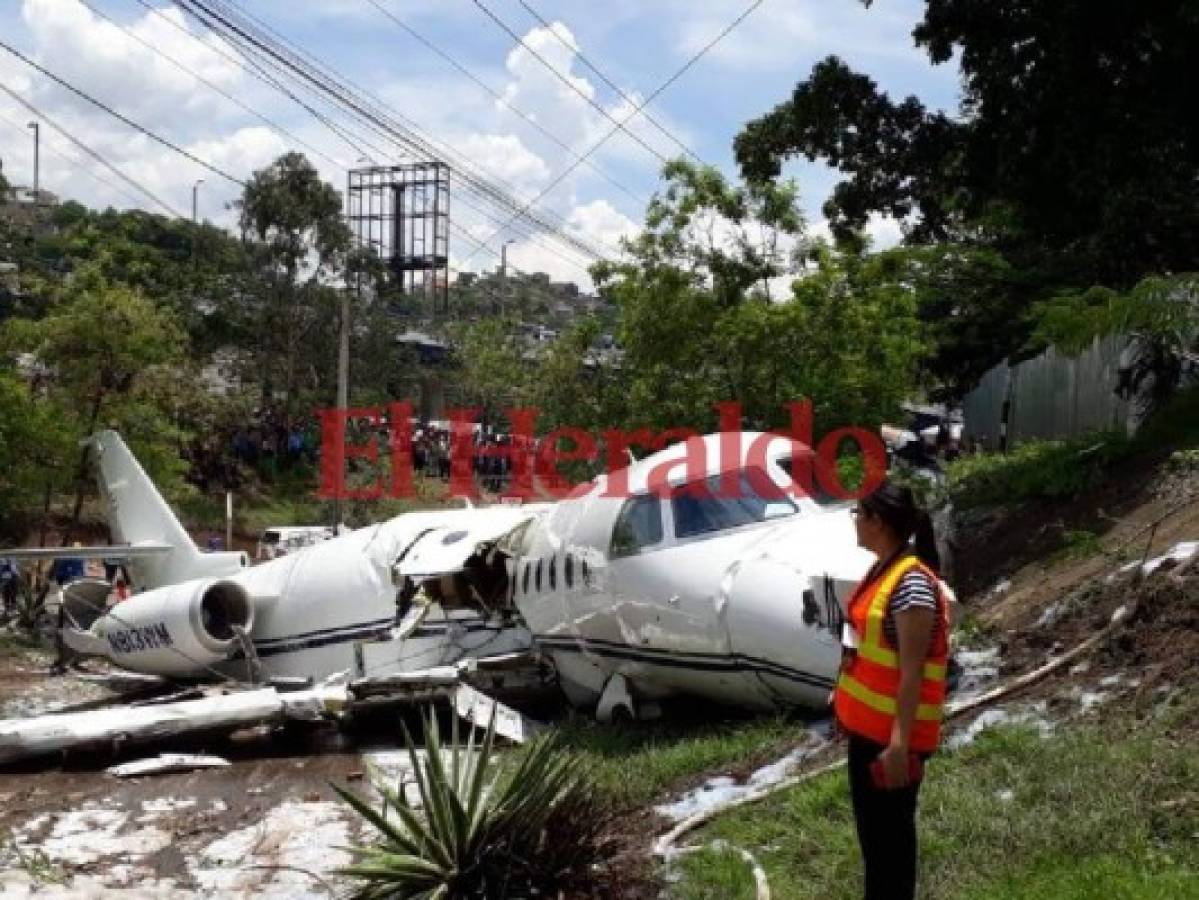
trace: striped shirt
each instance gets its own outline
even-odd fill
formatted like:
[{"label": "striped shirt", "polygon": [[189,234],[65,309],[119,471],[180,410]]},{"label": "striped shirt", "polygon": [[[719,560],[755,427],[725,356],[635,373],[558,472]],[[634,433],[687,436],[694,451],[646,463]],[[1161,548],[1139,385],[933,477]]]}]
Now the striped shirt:
[{"label": "striped shirt", "polygon": [[[915,608],[937,609],[936,585],[925,573],[918,569],[913,569],[903,576],[896,586],[888,603],[883,625],[885,637],[891,646],[898,648],[898,642],[895,618],[896,613]],[[934,618],[934,629],[932,635],[934,642],[943,626],[941,616]]]}]

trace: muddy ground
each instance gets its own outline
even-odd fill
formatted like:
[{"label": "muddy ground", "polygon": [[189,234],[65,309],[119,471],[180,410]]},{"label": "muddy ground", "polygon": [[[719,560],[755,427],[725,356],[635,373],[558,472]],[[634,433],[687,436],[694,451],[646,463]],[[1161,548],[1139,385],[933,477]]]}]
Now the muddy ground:
[{"label": "muddy ground", "polygon": [[[360,836],[359,826],[329,785],[337,784],[364,791],[365,758],[378,749],[388,750],[381,761],[394,757],[395,740],[377,730],[356,740],[329,728],[298,728],[274,733],[261,729],[170,746],[172,751],[216,754],[230,760],[229,768],[123,779],[103,772],[112,762],[154,755],[158,750],[120,753],[90,752],[0,769],[0,896],[21,896],[40,882],[38,896],[91,897],[121,889],[133,897],[240,896],[325,897],[341,884],[333,870],[350,859],[343,849]],[[120,695],[90,674],[49,675],[47,654],[25,650],[0,659],[0,706],[27,716],[38,709],[73,708]]]},{"label": "muddy ground", "polygon": [[[331,728],[249,731],[168,748],[221,755],[231,762],[225,769],[121,780],[102,771],[109,763],[159,752],[89,753],[0,770],[0,897],[325,897],[347,886],[335,871],[349,860],[344,848],[365,834],[331,787],[331,783],[364,790],[365,759],[395,767],[399,725],[377,726],[349,737]],[[955,721],[951,742],[963,743],[998,721],[1026,721],[1048,733],[1064,721],[1158,707],[1194,686],[1199,670],[1199,552],[1185,561],[1164,560],[1149,576],[1138,575],[1142,563],[1199,540],[1199,473],[1116,481],[1082,501],[1050,508],[1032,505],[1002,515],[976,511],[964,537],[959,569],[970,574],[963,596],[967,619],[964,693],[978,692],[1040,665],[1095,633],[1121,604],[1135,610],[1131,623],[1094,653],[1003,702]],[[91,672],[51,677],[47,653],[0,643],[0,718],[81,706],[147,690],[137,679],[114,683],[100,664],[90,663]],[[628,853],[645,846],[666,820],[647,809],[624,821]],[[1066,536],[1085,529],[1098,541],[1075,554]],[[756,761],[721,774],[734,784],[751,777]],[[702,787],[707,778],[696,778],[678,788]]]}]

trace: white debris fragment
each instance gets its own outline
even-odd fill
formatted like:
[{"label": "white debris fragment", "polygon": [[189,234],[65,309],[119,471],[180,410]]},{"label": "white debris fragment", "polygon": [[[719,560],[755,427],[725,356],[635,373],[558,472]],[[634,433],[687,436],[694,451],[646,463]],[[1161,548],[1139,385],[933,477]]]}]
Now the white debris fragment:
[{"label": "white debris fragment", "polygon": [[999,672],[998,662],[999,656],[999,647],[994,647],[976,651],[957,651],[953,657],[961,668],[954,694],[959,698],[966,698],[981,691],[998,678]]},{"label": "white debris fragment", "polygon": [[144,823],[155,821],[164,815],[184,809],[189,809],[198,805],[198,800],[194,798],[183,798],[161,797],[142,801],[143,814],[137,818],[137,822]]},{"label": "white debris fragment", "polygon": [[106,773],[119,777],[131,777],[182,772],[205,768],[224,768],[232,765],[229,761],[221,757],[209,755],[164,753],[155,756],[112,766],[106,769]]},{"label": "white debris fragment", "polygon": [[337,879],[336,870],[349,864],[351,858],[346,848],[352,841],[345,805],[326,801],[305,802],[289,801],[270,810],[262,821],[229,834],[202,850],[189,873],[203,891],[214,896],[252,896],[266,900],[303,900],[329,897]]},{"label": "white debris fragment", "polygon": [[1199,541],[1183,541],[1174,545],[1167,553],[1147,560],[1143,565],[1134,561],[1121,567],[1118,572],[1128,572],[1140,565],[1143,575],[1150,575],[1169,560],[1179,563],[1187,561],[1199,551]]},{"label": "white debris fragment", "polygon": [[1074,675],[1079,675],[1084,674],[1090,670],[1090,662],[1085,660],[1076,664],[1069,669],[1069,674]]},{"label": "white debris fragment", "polygon": [[1004,789],[997,792],[996,795],[997,799],[1005,803],[1011,802],[1014,798],[1014,791],[1010,789]]},{"label": "white debris fragment", "polygon": [[1060,602],[1055,602],[1046,607],[1042,614],[1034,625],[1037,628],[1046,628],[1051,626],[1056,623],[1063,610],[1063,604]]},{"label": "white debris fragment", "polygon": [[745,783],[737,784],[733,778],[724,776],[710,778],[700,787],[688,792],[674,802],[656,806],[655,811],[661,815],[677,822],[741,796],[779,782],[789,775],[804,761],[827,746],[827,739],[810,733],[804,744],[774,762],[755,771]]},{"label": "white debris fragment", "polygon": [[1086,713],[1107,700],[1110,696],[1107,692],[1099,691],[1090,692],[1084,691],[1078,693],[1078,699],[1080,703],[1082,713]]},{"label": "white debris fragment", "polygon": [[989,596],[994,597],[1000,596],[1010,590],[1012,586],[1011,580],[1005,578],[993,586],[989,592]]},{"label": "white debris fragment", "polygon": [[1120,685],[1124,679],[1122,674],[1117,673],[1112,675],[1107,676],[1101,679],[1099,683],[1100,687],[1114,687]]},{"label": "white debris fragment", "polygon": [[510,707],[465,684],[460,684],[454,689],[453,702],[455,712],[465,720],[481,728],[488,728],[494,719],[496,734],[516,743],[524,743],[543,727]]},{"label": "white debris fragment", "polygon": [[1027,725],[1036,729],[1043,738],[1053,734],[1054,724],[1045,717],[1046,703],[1038,702],[1027,709],[1018,711],[1011,711],[1000,708],[986,710],[974,719],[967,728],[948,737],[944,745],[949,749],[958,749],[969,745],[981,734],[988,729],[1000,725]]}]

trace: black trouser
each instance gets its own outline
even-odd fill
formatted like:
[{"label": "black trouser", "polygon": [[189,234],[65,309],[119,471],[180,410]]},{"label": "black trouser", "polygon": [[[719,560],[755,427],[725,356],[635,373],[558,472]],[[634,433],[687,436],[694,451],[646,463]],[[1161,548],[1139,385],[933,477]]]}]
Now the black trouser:
[{"label": "black trouser", "polygon": [[885,748],[867,739],[850,734],[849,743],[848,772],[856,826],[865,868],[865,900],[913,900],[915,893],[917,858],[916,813],[919,782],[897,790],[881,790],[874,785],[868,768]]}]

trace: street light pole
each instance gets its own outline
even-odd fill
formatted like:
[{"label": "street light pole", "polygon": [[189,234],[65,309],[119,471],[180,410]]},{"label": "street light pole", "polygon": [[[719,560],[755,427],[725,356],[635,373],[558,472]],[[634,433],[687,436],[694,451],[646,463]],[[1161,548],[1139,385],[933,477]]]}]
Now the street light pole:
[{"label": "street light pole", "polygon": [[27,126],[33,130],[34,140],[34,175],[33,182],[34,200],[35,206],[38,202],[40,185],[40,126],[38,122],[30,121]]},{"label": "street light pole", "polygon": [[193,184],[192,197],[192,219],[193,223],[197,223],[198,197],[198,187],[204,183],[204,179],[199,179]]},{"label": "street light pole", "polygon": [[503,242],[501,250],[500,281],[500,308],[501,316],[504,314],[506,305],[507,285],[507,250],[509,245],[515,242],[513,238]]}]

